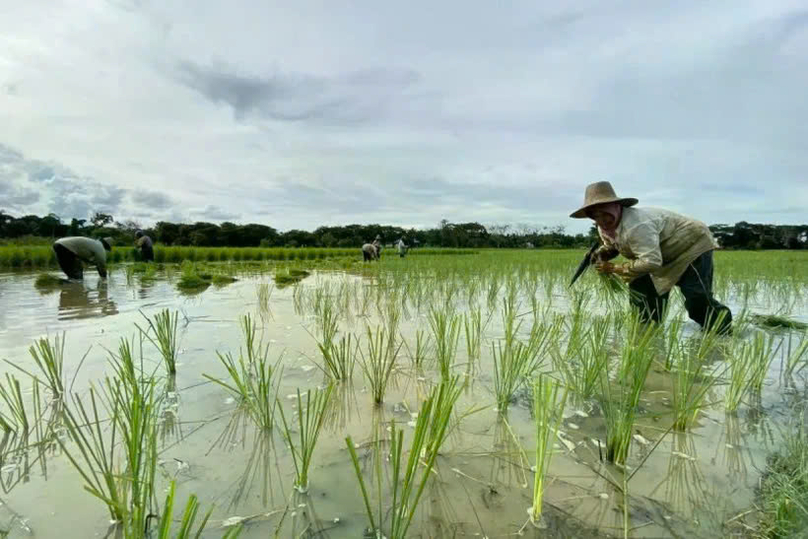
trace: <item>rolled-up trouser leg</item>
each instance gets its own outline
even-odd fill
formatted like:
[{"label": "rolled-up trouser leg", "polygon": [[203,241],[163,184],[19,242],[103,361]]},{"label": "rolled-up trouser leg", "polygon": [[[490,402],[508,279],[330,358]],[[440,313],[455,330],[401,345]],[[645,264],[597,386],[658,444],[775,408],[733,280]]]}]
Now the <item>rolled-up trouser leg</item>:
[{"label": "rolled-up trouser leg", "polygon": [[708,251],[693,261],[677,283],[685,299],[685,304],[689,317],[700,325],[706,330],[710,330],[714,325],[718,324],[717,329],[718,333],[725,333],[730,330],[732,322],[732,314],[729,308],[717,301],[712,295],[713,273],[713,251]]},{"label": "rolled-up trouser leg", "polygon": [[57,261],[63,272],[71,279],[83,280],[83,264],[74,253],[62,245],[58,244],[54,244],[53,249],[56,255]]},{"label": "rolled-up trouser leg", "polygon": [[631,282],[629,286],[630,292],[630,304],[639,311],[640,319],[643,323],[653,322],[660,323],[663,317],[668,298],[668,294],[660,295],[657,292],[653,282],[649,275],[644,275]]}]

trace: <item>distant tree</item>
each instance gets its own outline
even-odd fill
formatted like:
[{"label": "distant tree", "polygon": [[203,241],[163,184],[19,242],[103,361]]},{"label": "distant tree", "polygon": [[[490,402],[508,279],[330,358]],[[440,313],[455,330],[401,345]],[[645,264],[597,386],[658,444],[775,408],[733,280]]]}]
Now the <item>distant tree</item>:
[{"label": "distant tree", "polygon": [[91,217],[90,221],[94,227],[103,227],[114,222],[113,215],[97,212]]}]

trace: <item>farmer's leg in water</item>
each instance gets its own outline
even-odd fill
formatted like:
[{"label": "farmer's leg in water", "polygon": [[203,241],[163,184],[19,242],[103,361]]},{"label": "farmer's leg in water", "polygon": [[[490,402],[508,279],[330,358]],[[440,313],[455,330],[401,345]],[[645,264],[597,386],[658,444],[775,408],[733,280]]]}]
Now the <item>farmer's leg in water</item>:
[{"label": "farmer's leg in water", "polygon": [[729,308],[717,301],[712,295],[713,273],[713,251],[708,251],[693,261],[677,283],[685,299],[685,304],[689,317],[707,330],[711,329],[714,325],[719,324],[717,328],[719,333],[726,333],[731,329],[732,319],[732,314]]},{"label": "farmer's leg in water", "polygon": [[64,246],[56,243],[53,247],[59,266],[69,279],[75,279],[79,280],[83,279],[83,265],[76,255]]},{"label": "farmer's leg in water", "polygon": [[629,286],[630,292],[629,300],[631,305],[639,311],[640,319],[643,323],[654,322],[658,323],[662,321],[669,294],[659,295],[650,276],[646,274],[632,281]]}]

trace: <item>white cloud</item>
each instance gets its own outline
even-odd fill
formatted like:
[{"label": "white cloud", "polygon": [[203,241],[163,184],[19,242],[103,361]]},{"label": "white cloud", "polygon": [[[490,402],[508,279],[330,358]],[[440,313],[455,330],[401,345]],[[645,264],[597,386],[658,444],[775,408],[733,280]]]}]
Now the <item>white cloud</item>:
[{"label": "white cloud", "polygon": [[487,2],[412,2],[398,5],[358,0],[347,5],[302,1],[283,7],[253,0],[230,4],[207,0],[187,4],[133,0],[83,2],[33,0],[10,4],[0,21],[0,170],[2,205],[19,212],[85,213],[103,208],[140,221],[190,219],[260,221],[282,230],[361,221],[431,226],[440,220],[556,224],[583,231],[588,224],[568,219],[588,182],[610,178],[620,193],[640,198],[642,203],[670,207],[713,223],[746,220],[802,222],[808,201],[807,174],[808,104],[802,94],[808,83],[808,11],[797,1],[754,3],[686,1],[668,5],[633,0],[617,4],[586,1],[558,4],[513,1],[505,7]]}]

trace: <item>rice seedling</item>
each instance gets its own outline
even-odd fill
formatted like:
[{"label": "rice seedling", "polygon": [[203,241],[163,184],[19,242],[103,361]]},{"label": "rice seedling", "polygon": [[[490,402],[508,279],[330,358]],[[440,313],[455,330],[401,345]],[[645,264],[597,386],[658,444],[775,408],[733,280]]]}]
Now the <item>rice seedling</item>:
[{"label": "rice seedling", "polygon": [[556,340],[560,327],[559,323],[549,324],[538,323],[533,326],[527,344],[515,339],[521,323],[515,324],[514,310],[506,302],[505,317],[505,336],[503,340],[492,343],[492,352],[494,364],[494,391],[496,396],[497,410],[504,414],[509,407],[515,393],[536,370],[544,359],[545,353],[550,343]]},{"label": "rice seedling", "polygon": [[644,325],[633,315],[628,328],[628,334],[620,355],[616,380],[622,387],[618,389],[611,388],[609,362],[601,379],[601,393],[598,398],[603,411],[607,430],[606,449],[606,458],[610,463],[625,464],[629,451],[632,437],[633,427],[642,390],[654,357],[649,351],[649,345],[655,333],[654,327]]},{"label": "rice seedling", "polygon": [[350,333],[341,337],[340,341],[337,344],[332,341],[327,345],[323,343],[317,343],[323,358],[325,367],[324,372],[333,379],[339,381],[346,381],[352,378],[359,346],[358,338],[355,341]]},{"label": "rice seedling", "polygon": [[779,538],[803,536],[808,526],[808,511],[804,503],[808,496],[808,433],[805,428],[804,412],[798,415],[786,431],[783,448],[769,458],[759,486],[759,518],[753,531],[756,537],[775,537]]},{"label": "rice seedling", "polygon": [[798,373],[805,367],[806,360],[808,360],[808,332],[801,337],[800,342],[792,349],[792,343],[791,336],[789,336],[788,347],[786,353],[786,363],[784,371],[784,375],[788,378],[792,376],[793,374]]},{"label": "rice seedling", "polygon": [[415,348],[414,352],[404,340],[404,344],[407,348],[410,359],[414,367],[421,368],[425,366],[427,362],[432,356],[432,338],[430,334],[427,334],[425,330],[417,328],[415,336]]},{"label": "rice seedling", "polygon": [[[54,339],[53,345],[48,338],[42,338],[35,342],[29,349],[30,354],[39,368],[43,376],[47,386],[50,390],[53,398],[58,400],[63,395],[65,382],[63,367],[65,338],[63,333],[61,338],[57,335]],[[28,373],[23,369],[9,362],[13,366],[32,376],[35,380],[39,381],[37,377]]]},{"label": "rice seedling", "polygon": [[292,430],[287,422],[281,405],[279,409],[283,425],[283,434],[289,446],[293,460],[296,476],[294,484],[297,491],[302,494],[308,493],[309,484],[309,472],[315,447],[327,414],[334,385],[330,384],[323,389],[315,389],[313,396],[311,389],[306,392],[305,408],[302,400],[300,390],[297,390],[297,437],[293,436]]},{"label": "rice seedling", "polygon": [[481,312],[479,308],[464,315],[463,322],[468,360],[471,366],[480,360],[482,344],[482,333],[483,329]]},{"label": "rice seedling", "polygon": [[[199,538],[206,526],[212,513],[213,507],[204,515],[199,525],[195,526],[199,510],[199,503],[196,495],[191,495],[187,501],[180,520],[180,528],[173,532],[173,524],[175,492],[175,481],[171,481],[157,528],[156,539],[188,539],[192,537]],[[227,537],[237,538],[241,531],[241,526],[237,526]],[[192,532],[196,526],[196,533]],[[132,537],[140,537],[140,535]]]},{"label": "rice seedling", "polygon": [[685,348],[680,348],[673,378],[672,399],[674,417],[673,430],[684,431],[695,422],[699,412],[705,407],[704,400],[708,392],[716,382],[719,377],[705,374],[704,369],[706,363],[698,353],[691,353]]},{"label": "rice seedling", "polygon": [[559,384],[545,375],[538,377],[533,386],[533,408],[536,430],[535,467],[533,494],[533,504],[528,510],[531,522],[535,525],[540,525],[542,514],[542,506],[545,478],[552,456],[555,436],[557,435],[566,402],[567,394],[565,389],[559,398]]},{"label": "rice seedling", "polygon": [[117,466],[118,422],[112,421],[111,433],[107,436],[102,428],[103,421],[95,388],[91,387],[89,391],[90,408],[86,407],[78,396],[72,395],[72,406],[66,406],[64,410],[64,420],[68,439],[74,443],[75,451],[61,437],[57,437],[57,441],[68,459],[81,476],[85,483],[85,490],[106,504],[111,519],[116,522],[123,522],[127,512],[125,485]]},{"label": "rice seedling", "polygon": [[755,368],[755,358],[754,354],[755,340],[742,343],[739,350],[735,349],[729,355],[729,384],[725,392],[724,399],[725,410],[729,413],[735,413],[740,405],[752,382],[752,374]]},{"label": "rice seedling", "polygon": [[268,283],[258,283],[256,287],[257,296],[259,312],[264,317],[271,313],[270,306],[270,301],[274,286],[272,286]]},{"label": "rice seedling", "polygon": [[442,379],[449,379],[452,368],[454,364],[459,342],[460,330],[460,318],[447,303],[443,310],[433,308],[430,312],[429,321],[435,343],[435,350],[437,362],[440,369]]},{"label": "rice seedling", "polygon": [[145,314],[141,313],[148,323],[148,330],[144,330],[136,324],[142,335],[153,344],[161,355],[167,370],[168,374],[176,374],[176,360],[178,348],[178,337],[177,333],[178,321],[178,312],[171,313],[167,308],[154,316],[154,319],[148,318]]},{"label": "rice seedling", "polygon": [[282,376],[282,370],[279,366],[282,356],[278,360],[275,365],[270,364],[267,348],[264,353],[247,361],[241,354],[237,362],[229,352],[225,355],[217,352],[220,361],[228,372],[230,379],[229,383],[204,373],[205,378],[227,389],[237,401],[239,406],[247,411],[254,422],[258,427],[270,432],[274,426],[277,386]]},{"label": "rice seedling", "polygon": [[784,316],[774,315],[764,315],[754,314],[750,316],[754,323],[765,328],[783,329],[792,329],[803,330],[808,329],[808,324],[797,321]]},{"label": "rice seedling", "polygon": [[765,334],[758,332],[753,339],[751,351],[753,367],[750,376],[750,389],[758,394],[762,391],[763,384],[772,362],[783,342],[778,343],[777,346],[774,345],[775,335],[769,335],[768,338]]},{"label": "rice seedling", "polygon": [[563,376],[566,384],[575,394],[579,398],[585,401],[591,398],[598,389],[602,373],[610,359],[610,350],[608,343],[612,321],[605,319],[592,319],[590,330],[584,332],[577,331],[571,332],[565,349],[562,355],[557,345],[552,350],[553,363],[555,367]]},{"label": "rice seedling", "polygon": [[[27,433],[30,427],[29,418],[19,382],[13,375],[6,373],[6,384],[0,383],[0,398],[6,404],[7,412],[0,411],[0,427],[6,434],[20,432]],[[34,383],[35,392],[38,384]]]},{"label": "rice seedling", "polygon": [[154,489],[157,460],[156,434],[158,405],[155,400],[154,383],[150,378],[134,385],[118,379],[106,379],[106,400],[111,419],[120,434],[124,465],[122,473],[118,473],[119,489],[125,536],[138,537],[138,533],[145,529],[154,504]]},{"label": "rice seedling", "polygon": [[371,387],[371,393],[376,404],[382,404],[388,384],[393,374],[400,345],[396,348],[387,345],[393,337],[387,334],[386,330],[378,327],[375,332],[366,326],[367,338],[367,358],[360,347],[360,365]]},{"label": "rice seedling", "polygon": [[[380,460],[376,472],[376,492],[378,507],[375,517],[367,487],[353,441],[349,435],[345,440],[350,454],[370,525],[370,535],[377,537],[385,536],[391,539],[402,539],[406,537],[422,495],[433,474],[440,447],[445,438],[457,392],[450,388],[458,383],[456,377],[434,388],[420,409],[410,444],[408,458],[404,461],[404,433],[392,421],[390,429],[391,434],[390,463],[392,475],[389,493],[382,494]],[[388,513],[383,512],[382,499],[389,500],[391,504]],[[376,452],[380,452],[380,441],[377,437],[375,441]],[[385,525],[385,514],[389,514],[389,525]]]}]

